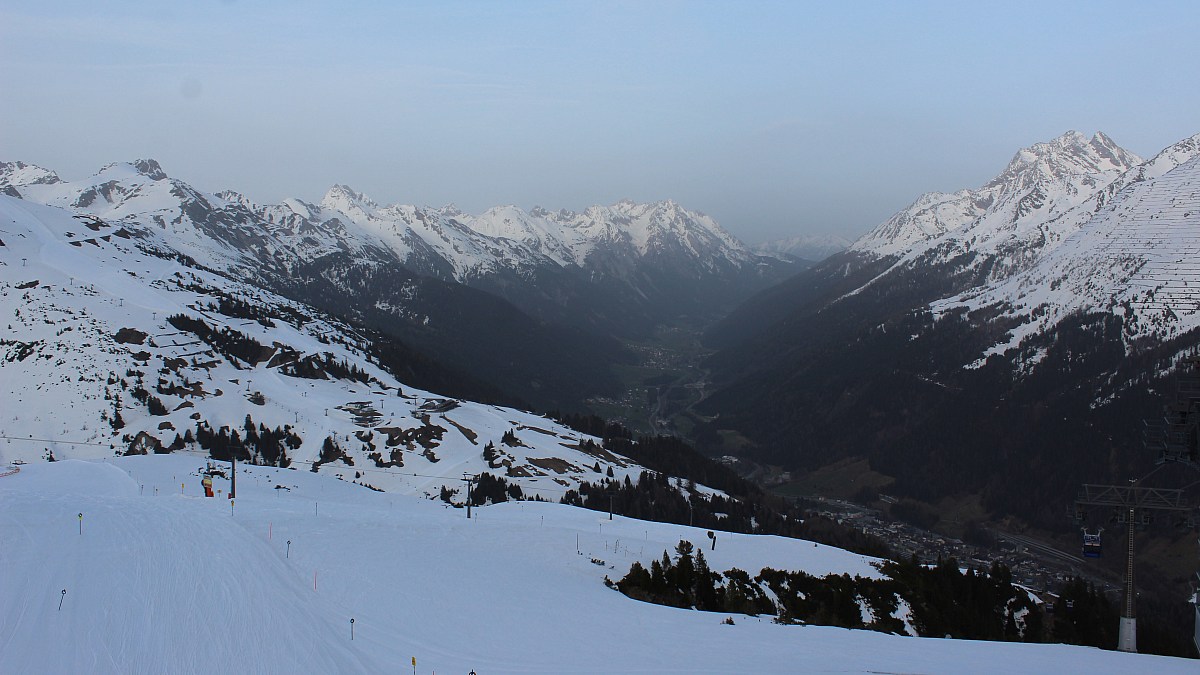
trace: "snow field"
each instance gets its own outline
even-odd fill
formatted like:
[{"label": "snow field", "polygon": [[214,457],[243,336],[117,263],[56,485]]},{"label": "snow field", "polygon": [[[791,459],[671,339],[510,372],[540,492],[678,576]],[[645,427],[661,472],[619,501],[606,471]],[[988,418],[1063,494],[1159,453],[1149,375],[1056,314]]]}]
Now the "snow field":
[{"label": "snow field", "polygon": [[237,502],[199,497],[199,457],[170,455],[26,465],[0,483],[0,672],[76,673],[263,672],[408,672],[415,655],[419,673],[602,673],[623,672],[752,673],[839,672],[1194,672],[1194,662],[1073,647],[907,638],[833,628],[774,625],[768,618],[735,616],[736,626],[721,625],[725,615],[661,607],[633,601],[603,586],[603,577],[621,577],[635,558],[647,564],[685,537],[704,550],[713,569],[802,568],[816,575],[831,572],[872,573],[869,558],[799,540],[719,533],[714,552],[704,530],[628,519],[549,503],[506,503],[466,512],[420,498],[373,491],[311,472],[248,466],[239,469]]}]

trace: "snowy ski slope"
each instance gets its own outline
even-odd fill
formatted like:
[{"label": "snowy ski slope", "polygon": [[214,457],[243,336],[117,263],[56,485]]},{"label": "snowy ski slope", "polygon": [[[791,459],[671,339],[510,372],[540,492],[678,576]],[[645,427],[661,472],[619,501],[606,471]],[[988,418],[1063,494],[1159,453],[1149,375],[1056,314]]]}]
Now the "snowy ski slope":
[{"label": "snowy ski slope", "polygon": [[[647,563],[683,538],[708,547],[704,530],[618,518],[552,503],[508,503],[476,509],[476,519],[436,501],[376,492],[312,472],[242,466],[236,502],[200,497],[199,456],[171,455],[30,464],[0,483],[0,673],[167,673],[180,672],[353,673],[411,672],[414,656],[418,673],[729,673],[870,672],[915,673],[1195,673],[1194,661],[1072,647],[911,638],[825,627],[781,626],[765,618],[735,616],[735,626],[721,624],[725,616],[635,602],[602,585],[604,577],[620,578],[634,559]],[[871,575],[870,559],[808,542],[764,536],[719,534],[716,551],[705,550],[713,569],[779,567]]]}]

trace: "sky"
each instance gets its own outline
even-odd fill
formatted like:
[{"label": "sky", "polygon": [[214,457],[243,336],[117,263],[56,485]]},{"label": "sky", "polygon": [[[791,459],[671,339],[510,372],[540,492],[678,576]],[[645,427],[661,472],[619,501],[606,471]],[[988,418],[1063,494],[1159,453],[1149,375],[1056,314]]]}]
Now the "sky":
[{"label": "sky", "polygon": [[1106,133],[1125,148],[1145,157],[1200,131],[1199,42],[1200,2],[714,2],[651,0],[624,2],[321,2],[295,1],[97,2],[0,0],[0,161],[22,160],[54,170],[67,180],[86,177],[110,162],[156,158],[167,173],[205,191],[234,189],[263,204],[294,197],[315,202],[334,184],[347,184],[382,204],[455,205],[472,214],[502,204],[581,210],[592,204],[669,199],[712,216],[747,243],[812,233],[857,237],[928,191],[977,187],[1000,172],[1018,149],[1072,130]]}]

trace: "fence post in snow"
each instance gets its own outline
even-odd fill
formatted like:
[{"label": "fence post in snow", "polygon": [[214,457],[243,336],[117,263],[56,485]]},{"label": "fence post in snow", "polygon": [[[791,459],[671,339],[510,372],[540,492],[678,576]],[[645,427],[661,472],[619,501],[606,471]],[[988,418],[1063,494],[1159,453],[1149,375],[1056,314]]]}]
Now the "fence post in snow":
[{"label": "fence post in snow", "polygon": [[354,638],[354,627],[355,619],[351,617],[350,621],[351,637],[352,642]]},{"label": "fence post in snow", "polygon": [[82,523],[83,515],[81,512],[78,514],[79,528],[79,534],[81,537],[82,533]]},{"label": "fence post in snow", "polygon": [[65,599],[66,589],[62,589],[60,597],[60,603],[58,607],[58,611],[61,611],[62,603],[63,603],[63,599]]}]

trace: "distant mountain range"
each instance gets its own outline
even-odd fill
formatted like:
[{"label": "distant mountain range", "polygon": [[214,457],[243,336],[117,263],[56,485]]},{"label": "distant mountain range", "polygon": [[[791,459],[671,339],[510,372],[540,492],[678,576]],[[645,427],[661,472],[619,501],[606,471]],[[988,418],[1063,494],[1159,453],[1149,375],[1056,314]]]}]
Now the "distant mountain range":
[{"label": "distant mountain range", "polygon": [[818,262],[848,248],[853,243],[849,239],[836,235],[802,235],[784,239],[768,241],[754,246],[753,250],[763,255],[774,256],[790,256],[803,260],[814,262]]},{"label": "distant mountain range", "polygon": [[702,431],[712,452],[730,452],[718,430],[735,430],[747,438],[745,456],[786,467],[814,469],[846,458],[867,457],[873,470],[894,480],[892,492],[932,500],[980,493],[988,510],[1056,523],[1063,507],[1040,496],[1088,478],[1122,476],[1154,459],[1149,451],[1139,451],[1141,420],[1159,415],[1181,358],[1196,352],[1200,335],[1200,134],[1183,140],[1144,161],[1099,132],[1091,138],[1070,131],[1059,138],[1021,150],[996,178],[977,189],[925,194],[838,254],[749,300],[711,330],[706,340],[720,351],[709,361],[717,387],[699,410],[717,417]]},{"label": "distant mountain range", "polygon": [[[336,255],[475,287],[501,295],[532,315],[547,319],[580,318],[613,327],[618,334],[648,330],[666,312],[710,312],[786,276],[795,266],[774,256],[755,254],[706,215],[687,210],[670,200],[648,205],[624,201],[608,206],[593,206],[580,213],[537,209],[527,212],[514,206],[495,207],[475,217],[450,206],[437,208],[397,205],[382,206],[345,185],[336,185],[316,204],[290,198],[279,205],[260,205],[231,190],[209,195],[167,176],[153,159],[128,164],[111,164],[85,181],[64,183],[53,172],[18,162],[0,165],[0,190],[36,202],[86,212],[106,219],[157,224],[196,244],[194,229],[231,247],[245,266],[311,264]],[[563,307],[574,300],[602,301],[585,309]]]},{"label": "distant mountain range", "polygon": [[635,359],[616,338],[646,338],[658,325],[681,319],[712,321],[744,298],[800,269],[795,261],[754,254],[711,219],[668,201],[652,204],[619,203],[578,213],[498,207],[474,217],[450,207],[381,206],[346,186],[334,186],[317,205],[290,198],[279,205],[258,205],[234,191],[206,194],[170,177],[153,159],[108,165],[86,180],[66,182],[49,170],[19,162],[0,163],[0,191],[9,196],[96,217],[147,237],[152,231],[160,245],[195,262],[377,329],[462,372],[469,372],[515,402],[546,408],[581,409],[587,396],[619,393],[613,367]]}]

